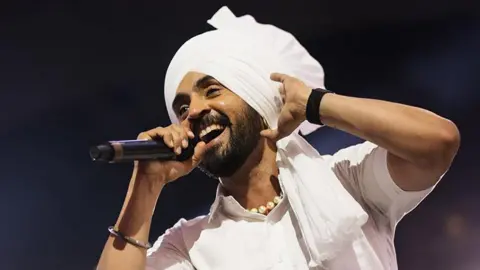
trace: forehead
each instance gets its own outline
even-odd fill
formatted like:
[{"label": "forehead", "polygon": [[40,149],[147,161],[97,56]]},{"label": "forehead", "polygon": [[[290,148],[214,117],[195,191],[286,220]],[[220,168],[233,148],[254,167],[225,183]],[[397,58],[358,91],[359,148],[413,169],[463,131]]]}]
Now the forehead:
[{"label": "forehead", "polygon": [[176,88],[176,93],[183,93],[188,94],[193,91],[198,81],[206,76],[207,76],[207,74],[196,72],[191,71],[186,74],[181,81],[177,89]]}]

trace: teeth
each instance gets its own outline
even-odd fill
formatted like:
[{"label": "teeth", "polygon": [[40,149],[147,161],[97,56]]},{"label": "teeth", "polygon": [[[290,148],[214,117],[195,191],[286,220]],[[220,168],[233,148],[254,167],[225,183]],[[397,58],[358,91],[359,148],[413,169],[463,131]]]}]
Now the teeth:
[{"label": "teeth", "polygon": [[209,126],[202,130],[199,135],[200,139],[204,136],[210,132],[214,130],[224,129],[224,126],[219,125],[215,124],[213,124]]}]

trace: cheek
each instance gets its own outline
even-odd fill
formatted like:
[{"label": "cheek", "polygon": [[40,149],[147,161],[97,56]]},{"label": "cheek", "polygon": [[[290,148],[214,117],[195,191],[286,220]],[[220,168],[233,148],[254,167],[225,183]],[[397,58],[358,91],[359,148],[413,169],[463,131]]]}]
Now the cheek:
[{"label": "cheek", "polygon": [[237,116],[239,112],[243,111],[244,107],[243,108],[244,105],[242,100],[238,100],[238,98],[228,97],[227,97],[216,100],[210,104],[210,107],[214,110],[220,112],[225,115],[231,120],[233,120]]},{"label": "cheek", "polygon": [[216,100],[216,105],[224,110],[231,109],[233,108],[234,109],[238,107],[241,103],[241,100],[238,100],[240,99],[230,95],[223,95]]}]

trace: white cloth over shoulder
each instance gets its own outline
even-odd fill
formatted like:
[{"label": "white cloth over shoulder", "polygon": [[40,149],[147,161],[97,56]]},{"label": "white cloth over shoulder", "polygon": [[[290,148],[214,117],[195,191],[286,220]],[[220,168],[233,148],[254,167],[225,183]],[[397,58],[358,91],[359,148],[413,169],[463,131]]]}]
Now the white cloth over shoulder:
[{"label": "white cloth over shoulder", "polygon": [[[258,24],[252,16],[236,17],[227,7],[223,7],[207,22],[217,29],[196,36],[189,40],[177,51],[168,68],[165,81],[165,100],[171,122],[178,122],[171,107],[178,86],[188,71],[195,71],[210,75],[242,98],[264,118],[271,128],[276,128],[279,113],[282,106],[281,98],[278,90],[279,84],[269,79],[271,72],[280,72],[299,78],[312,87],[324,87],[324,74],[321,66],[291,34],[272,25]],[[277,142],[278,151],[277,162],[280,172],[280,183],[297,219],[310,256],[309,266],[320,266],[322,262],[333,258],[356,239],[362,237],[361,226],[368,220],[368,215],[344,188],[318,152],[296,132]],[[319,127],[305,122],[299,128],[305,135]]]}]

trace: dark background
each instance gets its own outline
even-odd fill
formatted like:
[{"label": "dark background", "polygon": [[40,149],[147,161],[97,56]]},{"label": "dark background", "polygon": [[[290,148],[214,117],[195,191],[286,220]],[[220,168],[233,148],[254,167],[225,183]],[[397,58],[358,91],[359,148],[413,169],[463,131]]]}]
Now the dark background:
[{"label": "dark background", "polygon": [[[446,1],[356,1],[352,0],[296,1],[198,1],[194,2],[130,1],[14,1],[0,3],[0,144],[1,154],[0,229],[0,269],[93,269],[107,236],[107,227],[115,222],[126,192],[132,165],[98,165],[89,160],[88,149],[90,145],[108,140],[134,138],[141,131],[169,123],[163,100],[163,79],[168,63],[178,47],[187,39],[210,28],[205,22],[223,5],[228,5],[236,15],[251,14],[259,21],[276,25],[295,34],[325,68],[327,87],[341,94],[382,99],[423,107],[451,119],[458,125],[462,135],[462,145],[454,165],[432,194],[398,225],[396,241],[400,269],[450,269],[467,270],[480,269],[480,195],[476,163],[479,148],[475,140],[479,135],[480,33],[479,4],[468,0]],[[207,211],[214,197],[216,182],[196,171],[189,176],[168,186],[159,199],[151,235],[152,242],[181,217],[191,218]],[[323,153],[331,153],[360,140],[326,127],[309,136],[309,140]]]}]

